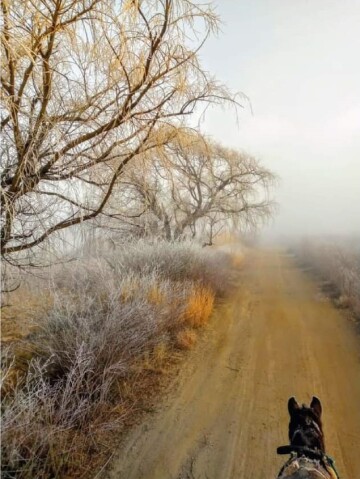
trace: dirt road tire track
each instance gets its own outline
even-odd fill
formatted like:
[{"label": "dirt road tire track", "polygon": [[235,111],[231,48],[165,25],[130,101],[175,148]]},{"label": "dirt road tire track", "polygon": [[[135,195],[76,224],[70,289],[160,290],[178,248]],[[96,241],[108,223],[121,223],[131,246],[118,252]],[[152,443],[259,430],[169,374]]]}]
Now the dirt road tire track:
[{"label": "dirt road tire track", "polygon": [[293,394],[302,402],[308,402],[313,394],[319,396],[323,402],[325,433],[328,453],[334,457],[342,479],[360,479],[360,338],[356,336],[354,325],[328,302],[319,296],[315,283],[296,266],[292,258],[278,252],[263,251],[255,253],[246,263],[237,292],[229,302],[218,310],[201,346],[190,354],[183,372],[173,386],[172,393],[160,410],[131,432],[125,441],[107,477],[113,479],[274,479],[284,459],[275,455],[277,446],[287,443],[287,398]]}]

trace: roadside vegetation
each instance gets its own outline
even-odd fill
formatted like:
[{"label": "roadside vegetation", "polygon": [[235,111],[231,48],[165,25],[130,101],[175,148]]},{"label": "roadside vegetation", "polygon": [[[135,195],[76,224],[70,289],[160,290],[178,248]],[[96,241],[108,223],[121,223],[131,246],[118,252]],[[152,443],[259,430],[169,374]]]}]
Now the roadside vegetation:
[{"label": "roadside vegetation", "polygon": [[141,241],[128,247],[111,252],[101,257],[85,257],[73,264],[55,267],[47,281],[39,280],[29,287],[35,296],[39,287],[50,300],[33,322],[31,334],[23,341],[15,342],[4,348],[3,368],[2,477],[90,477],[89,460],[95,457],[99,460],[111,451],[111,439],[113,431],[120,432],[141,410],[152,409],[152,395],[161,379],[182,350],[190,349],[197,341],[199,328],[206,326],[212,313],[215,300],[223,297],[230,288],[234,272],[231,254],[208,250],[190,243],[171,244],[164,242],[149,243]]},{"label": "roadside vegetation", "polygon": [[325,293],[332,298],[338,307],[345,308],[350,308],[359,319],[360,317],[360,237],[330,237],[309,239],[305,241],[298,247],[297,252],[302,261],[311,267],[316,271],[323,281],[322,287]]},{"label": "roadside vegetation", "polygon": [[211,4],[181,0],[145,1],[82,0],[3,0],[1,105],[1,242],[3,306],[2,325],[2,478],[94,478],[114,449],[114,435],[136,420],[138,412],[151,409],[153,399],[181,356],[198,342],[199,330],[207,325],[216,303],[230,291],[234,272],[241,264],[243,256],[208,247],[224,232],[253,232],[274,212],[270,191],[276,178],[260,161],[243,151],[230,149],[205,135],[199,128],[199,118],[211,104],[237,108],[247,101],[246,95],[232,93],[202,67],[198,53],[204,41],[218,30],[219,20]]}]

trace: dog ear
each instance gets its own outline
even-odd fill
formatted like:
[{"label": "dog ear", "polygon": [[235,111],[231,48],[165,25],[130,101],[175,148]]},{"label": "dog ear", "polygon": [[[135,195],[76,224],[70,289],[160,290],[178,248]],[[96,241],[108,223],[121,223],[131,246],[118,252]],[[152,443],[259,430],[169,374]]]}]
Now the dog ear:
[{"label": "dog ear", "polygon": [[317,397],[313,396],[310,406],[310,407],[317,415],[320,419],[322,412],[322,408],[320,400]]},{"label": "dog ear", "polygon": [[288,410],[291,417],[299,408],[299,405],[296,400],[295,397],[290,397],[288,401]]}]

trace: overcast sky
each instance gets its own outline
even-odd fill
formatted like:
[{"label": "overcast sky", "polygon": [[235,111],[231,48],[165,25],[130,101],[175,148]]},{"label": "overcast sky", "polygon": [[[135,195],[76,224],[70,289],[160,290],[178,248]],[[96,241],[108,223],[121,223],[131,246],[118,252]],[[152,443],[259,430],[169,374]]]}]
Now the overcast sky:
[{"label": "overcast sky", "polygon": [[268,233],[340,233],[360,231],[360,0],[217,0],[215,4],[223,23],[221,33],[207,42],[201,53],[204,66],[233,90],[244,92],[251,100],[253,116],[247,106],[239,116],[239,124],[231,111],[212,110],[207,115],[203,126],[206,131],[226,145],[243,149],[259,157],[263,163],[281,176],[281,182],[275,193],[279,206],[278,214]]}]

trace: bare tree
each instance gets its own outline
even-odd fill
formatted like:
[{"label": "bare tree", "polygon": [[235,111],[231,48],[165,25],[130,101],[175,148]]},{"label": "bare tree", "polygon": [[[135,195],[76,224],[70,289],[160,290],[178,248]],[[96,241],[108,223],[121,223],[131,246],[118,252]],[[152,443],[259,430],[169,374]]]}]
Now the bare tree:
[{"label": "bare tree", "polygon": [[[185,118],[198,104],[230,100],[229,94],[202,70],[196,53],[209,33],[216,28],[218,20],[210,6],[185,0],[36,0],[1,0],[3,19],[2,44],[2,115],[1,203],[2,207],[1,254],[9,260],[21,252],[32,251],[56,232],[106,214],[106,207],[125,166],[138,155],[167,143],[177,129],[183,126]],[[199,29],[205,33],[196,47]]]},{"label": "bare tree", "polygon": [[168,239],[178,239],[184,237],[202,237],[206,242],[211,244],[214,237],[226,226],[244,231],[255,228],[270,216],[274,205],[269,196],[269,189],[276,177],[253,157],[245,153],[225,148],[197,134],[193,133],[179,136],[164,146],[160,153],[152,151],[145,154],[127,170],[124,180],[129,189],[128,198],[132,197],[132,203],[136,204],[134,197],[138,197],[139,211],[148,211],[142,218],[142,224],[152,231],[156,231]]}]

